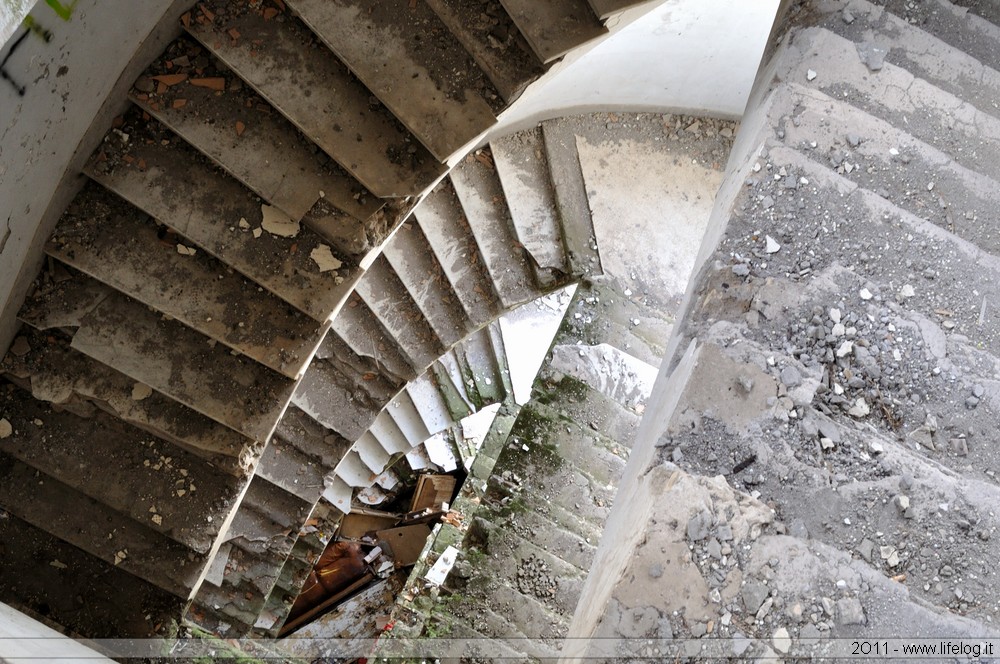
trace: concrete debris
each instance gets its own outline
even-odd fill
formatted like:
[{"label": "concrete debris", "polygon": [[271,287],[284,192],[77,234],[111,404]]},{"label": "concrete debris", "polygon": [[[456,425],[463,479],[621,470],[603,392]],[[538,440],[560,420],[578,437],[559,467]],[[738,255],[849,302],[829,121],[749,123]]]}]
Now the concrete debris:
[{"label": "concrete debris", "polygon": [[271,234],[280,237],[291,238],[297,236],[300,231],[300,225],[298,221],[293,220],[286,214],[277,208],[266,204],[261,204],[262,220],[261,228]]},{"label": "concrete debris", "polygon": [[0,418],[0,439],[4,439],[10,437],[13,432],[13,428],[11,424],[7,418]]},{"label": "concrete debris", "polygon": [[152,395],[153,391],[151,387],[142,383],[136,382],[133,386],[131,394],[131,398],[135,401],[141,401]]},{"label": "concrete debris", "polygon": [[321,273],[331,271],[339,270],[343,264],[340,260],[333,256],[331,248],[324,244],[320,244],[311,251],[310,257],[316,264]]},{"label": "concrete debris", "polygon": [[176,246],[177,253],[183,255],[189,256],[193,256],[197,254],[197,249],[178,243]]},{"label": "concrete debris", "polygon": [[18,336],[13,342],[10,347],[10,353],[18,357],[22,357],[26,355],[31,351],[31,347],[27,339],[22,336]]},{"label": "concrete debris", "polygon": [[765,244],[766,242],[765,251],[766,253],[771,254],[777,253],[781,249],[781,245],[773,238],[769,234],[765,238]]},{"label": "concrete debris", "polygon": [[875,72],[881,70],[884,64],[885,59],[889,52],[888,48],[869,39],[863,42],[856,44],[858,54],[862,62],[867,66],[869,70]]}]

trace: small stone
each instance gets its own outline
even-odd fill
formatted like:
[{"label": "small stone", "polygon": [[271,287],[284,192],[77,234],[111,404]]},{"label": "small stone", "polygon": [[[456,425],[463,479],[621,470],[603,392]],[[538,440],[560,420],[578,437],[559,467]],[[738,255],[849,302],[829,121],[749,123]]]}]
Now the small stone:
[{"label": "small stone", "polygon": [[900,512],[905,512],[910,506],[910,500],[908,496],[904,495],[897,495],[895,499],[895,503],[897,507]]},{"label": "small stone", "polygon": [[712,522],[712,515],[706,510],[704,510],[690,519],[687,525],[687,535],[690,540],[695,541],[699,541],[707,538],[710,533]]},{"label": "small stone", "polygon": [[857,134],[849,133],[846,137],[849,145],[853,148],[857,148],[862,141],[861,137]]},{"label": "small stone", "polygon": [[0,421],[0,439],[4,439],[10,437],[13,432],[13,428],[11,424],[7,418],[2,418]]},{"label": "small stone", "polygon": [[817,76],[817,72],[811,69],[809,69],[808,71],[807,69],[806,77],[808,81],[813,81]]},{"label": "small stone", "polygon": [[152,395],[153,391],[151,387],[137,381],[133,386],[131,396],[134,401],[141,401]]},{"label": "small stone", "polygon": [[14,356],[22,357],[31,351],[31,346],[25,337],[19,335],[10,346],[10,351]]},{"label": "small stone", "polygon": [[844,325],[838,322],[834,324],[831,330],[832,335],[837,338],[843,337],[846,333],[846,329]]},{"label": "small stone", "polygon": [[736,276],[745,277],[750,274],[750,269],[748,265],[742,263],[732,266],[732,271]]},{"label": "small stone", "polygon": [[250,228],[250,224],[245,218],[241,217],[238,223],[239,227],[243,230],[249,230]]},{"label": "small stone", "polygon": [[845,598],[836,601],[836,622],[838,626],[855,625],[863,625],[866,621],[864,610],[860,601],[855,598]]},{"label": "small stone", "polygon": [[772,644],[777,651],[783,654],[787,653],[790,649],[792,644],[791,638],[786,628],[782,627],[775,631],[772,637]]},{"label": "small stone", "polygon": [[157,525],[162,525],[162,516],[158,514],[155,514],[151,516],[151,518],[152,522]]},{"label": "small stone", "polygon": [[979,399],[973,396],[969,396],[965,401],[965,404],[968,409],[975,409],[979,404]]},{"label": "small stone", "polygon": [[872,299],[873,295],[867,288],[862,288],[859,293],[862,300],[867,301]]},{"label": "small stone", "polygon": [[844,23],[850,25],[855,21],[855,17],[849,10],[845,9],[842,13],[842,19]]},{"label": "small stone", "polygon": [[831,321],[836,324],[841,322],[842,318],[842,314],[839,308],[831,308],[829,312],[829,316]]},{"label": "small stone", "polygon": [[780,377],[781,382],[787,387],[792,388],[796,387],[802,384],[802,377],[800,372],[794,366],[786,366],[781,370]]},{"label": "small stone", "polygon": [[859,397],[855,402],[854,406],[849,409],[848,414],[858,419],[866,417],[871,413],[870,408],[864,398]]},{"label": "small stone", "polygon": [[836,357],[841,358],[846,357],[852,353],[854,345],[852,341],[844,341],[838,348],[836,352]]},{"label": "small stone", "polygon": [[48,564],[51,566],[58,569],[67,569],[68,566],[64,563],[57,559],[52,561]]},{"label": "small stone", "polygon": [[741,588],[741,595],[745,609],[749,613],[756,613],[757,611],[768,597],[769,592],[766,586],[756,581],[750,580]]},{"label": "small stone", "polygon": [[777,253],[781,249],[781,245],[773,238],[769,235],[765,235],[765,240],[766,244],[765,248],[765,252],[769,254]]},{"label": "small stone", "polygon": [[259,227],[253,229],[252,233],[254,237],[255,238],[259,238],[261,237],[263,232],[261,228]]},{"label": "small stone", "polygon": [[878,71],[882,69],[888,50],[885,46],[880,45],[871,40],[867,40],[863,42],[855,45],[860,59],[867,67],[871,71]]},{"label": "small stone", "polygon": [[181,255],[193,256],[197,254],[197,249],[178,243],[176,246],[177,253]]},{"label": "small stone", "polygon": [[912,285],[907,284],[902,287],[899,294],[903,298],[910,298],[915,296],[915,291]]},{"label": "small stone", "polygon": [[769,613],[773,605],[774,600],[770,597],[766,598],[756,613],[755,618],[758,620],[763,620]]},{"label": "small stone", "polygon": [[657,579],[662,577],[664,571],[662,564],[657,563],[650,566],[648,572],[650,577]]},{"label": "small stone", "polygon": [[979,399],[983,398],[984,394],[985,394],[985,390],[984,386],[976,384],[972,389],[972,395]]}]

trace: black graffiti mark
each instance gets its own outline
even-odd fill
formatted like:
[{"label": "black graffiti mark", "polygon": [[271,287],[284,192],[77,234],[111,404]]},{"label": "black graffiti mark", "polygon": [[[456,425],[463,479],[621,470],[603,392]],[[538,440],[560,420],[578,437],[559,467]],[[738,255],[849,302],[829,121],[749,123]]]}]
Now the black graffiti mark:
[{"label": "black graffiti mark", "polygon": [[5,232],[2,238],[0,238],[0,254],[5,250],[6,244],[10,237],[12,233],[10,226],[10,215],[6,221],[6,227]]},{"label": "black graffiti mark", "polygon": [[0,78],[8,82],[17,92],[19,96],[23,97],[26,91],[25,87],[18,84],[9,74],[5,68],[6,63],[14,54],[18,48],[29,34],[31,34],[31,30],[25,30],[13,43],[8,53],[0,63]]}]

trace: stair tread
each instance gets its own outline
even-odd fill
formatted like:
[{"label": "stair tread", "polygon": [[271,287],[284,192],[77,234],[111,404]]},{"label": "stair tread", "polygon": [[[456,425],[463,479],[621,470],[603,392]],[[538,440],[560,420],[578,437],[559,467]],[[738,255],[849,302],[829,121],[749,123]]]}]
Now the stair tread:
[{"label": "stair tread", "polygon": [[356,286],[356,292],[396,342],[408,359],[409,364],[420,373],[445,351],[434,330],[384,257],[379,256]]},{"label": "stair tread", "polygon": [[[820,25],[859,45],[870,41],[886,48],[888,61],[923,78],[953,95],[969,102],[985,113],[1000,117],[1000,106],[996,103],[1000,94],[1000,61],[982,62],[963,50],[966,41],[958,48],[933,33],[932,26],[919,27],[883,8],[864,0],[841,0],[838,4],[828,7],[828,11],[841,10]],[[849,24],[844,18],[844,9],[852,19]]]},{"label": "stair tread", "polygon": [[3,445],[5,453],[155,531],[201,553],[209,551],[242,484],[241,480],[207,466],[184,451],[125,424],[116,418],[99,411],[86,419],[67,412],[58,412],[21,390],[15,390],[4,398],[3,408],[15,431]]},{"label": "stair tread", "polygon": [[[809,152],[819,159],[851,155],[843,161],[854,166],[848,174],[842,164],[839,169],[846,178],[893,201],[895,205],[946,229],[950,229],[994,256],[1000,256],[1000,240],[996,236],[996,210],[1000,208],[1000,182],[959,165],[949,156],[892,125],[851,105],[801,86],[789,85],[788,90],[797,104],[799,125],[785,127],[785,140],[790,144],[800,144],[808,140],[816,143],[816,149]],[[844,136],[853,132],[863,138],[857,149],[843,144]],[[907,161],[895,158],[889,151],[897,147]],[[964,218],[965,211],[976,211],[972,220]]]},{"label": "stair tread", "polygon": [[[170,46],[165,54],[151,65],[141,80],[152,82],[156,76],[184,74],[190,78],[172,86],[162,85],[149,93],[133,88],[130,98],[144,110],[156,118],[263,198],[296,220],[301,220],[320,199],[324,198],[341,210],[359,220],[366,220],[384,204],[344,171],[315,154],[315,147],[284,117],[272,111],[268,103],[220,63],[210,60],[207,66],[181,66],[178,59],[196,57],[203,48],[188,38],[181,38]],[[224,89],[218,90],[191,84],[192,80],[211,79]]]},{"label": "stair tread", "polygon": [[480,407],[485,405],[502,401],[505,396],[503,380],[500,374],[501,369],[493,352],[493,346],[487,326],[468,336],[460,345],[455,348],[456,354],[460,361],[464,363],[467,375],[471,375],[482,403]]},{"label": "stair tread", "polygon": [[73,337],[71,347],[165,394],[191,408],[256,440],[263,441],[267,439],[292,393],[294,383],[277,373],[220,347],[210,345],[207,338],[175,321],[166,321],[143,305],[120,294],[113,294],[83,319],[81,326]]},{"label": "stair tread", "polygon": [[383,372],[382,365],[373,358],[357,354],[339,334],[333,331],[326,338],[317,353],[316,358],[327,362],[352,385],[352,389],[363,402],[376,407],[388,401],[403,385],[404,381]]},{"label": "stair tread", "polygon": [[[476,411],[473,397],[478,398],[478,394],[475,390],[474,380],[467,378],[463,372],[463,367],[454,348],[439,358],[435,366],[439,370],[435,372],[439,380],[439,385],[443,391],[448,389],[448,385],[442,384],[446,381],[462,401],[468,411],[466,415]],[[463,415],[455,419],[462,419]]]},{"label": "stair tread", "polygon": [[0,452],[0,495],[5,509],[35,527],[45,531],[94,556],[182,598],[187,598],[196,584],[204,561],[201,556],[187,557],[191,550],[123,516],[114,510],[58,481],[39,474],[35,469],[14,459],[5,452]]},{"label": "stair tread", "polygon": [[647,1],[648,0],[588,0],[589,3],[596,15],[603,20],[614,14]]},{"label": "stair tread", "polygon": [[542,131],[546,156],[555,199],[561,223],[561,229],[566,248],[567,258],[572,273],[591,276],[603,274],[585,181],[579,159],[576,135],[570,127],[556,120],[542,123]]},{"label": "stair tread", "polygon": [[933,0],[927,3],[913,4],[914,14],[906,11],[907,7],[901,2],[892,2],[889,6],[892,11],[905,20],[914,23],[960,50],[968,53],[983,63],[1000,63],[1000,26],[971,12],[966,8],[953,3],[948,0]]},{"label": "stair tread", "polygon": [[463,0],[425,0],[431,8],[471,55],[481,69],[489,78],[500,94],[508,104],[516,100],[527,85],[544,73],[543,68],[498,0],[489,0],[479,12],[469,11]]},{"label": "stair tread", "polygon": [[390,459],[390,455],[382,446],[372,433],[366,431],[354,445],[354,449],[372,474],[377,475],[382,473]]},{"label": "stair tread", "polygon": [[440,161],[444,162],[453,154],[496,122],[493,111],[484,98],[495,97],[495,93],[470,56],[429,7],[420,2],[412,3],[405,9],[376,0],[289,0],[289,5],[350,69],[427,148]]},{"label": "stair tread", "polygon": [[71,266],[271,368],[293,378],[304,370],[321,331],[318,323],[268,292],[260,292],[257,286],[215,259],[201,252],[192,257],[179,254],[174,245],[158,240],[156,224],[126,203],[106,194],[98,185],[88,185],[63,216],[53,236],[46,245],[46,252]]},{"label": "stair tread", "polygon": [[137,384],[133,379],[68,347],[70,342],[38,332],[23,335],[33,351],[18,359],[9,354],[2,365],[7,374],[25,379],[35,398],[61,405],[73,399],[75,395],[87,399],[134,426],[146,430],[203,458],[232,474],[242,474],[255,456],[252,446],[254,441],[154,390],[147,396],[136,394]]},{"label": "stair tread", "polygon": [[357,451],[353,448],[341,461],[336,470],[336,475],[344,481],[349,486],[353,488],[365,488],[371,485],[376,474],[366,465]]},{"label": "stair tread", "polygon": [[[129,139],[124,145],[119,134],[110,133],[96,156],[89,161],[85,172],[96,180],[206,251],[317,320],[324,321],[336,310],[348,289],[353,268],[347,264],[323,273],[310,254],[327,246],[311,229],[298,227],[295,237],[282,237],[260,230],[265,209],[271,209],[240,183],[215,167],[188,145],[165,131],[155,121],[130,123],[126,120]],[[186,246],[185,240],[177,238],[178,247]]]},{"label": "stair tread", "polygon": [[557,59],[576,47],[601,36],[607,33],[607,29],[600,23],[586,0],[548,0],[542,3],[535,0],[500,0],[513,20],[543,63],[547,64]]},{"label": "stair tread", "polygon": [[382,447],[391,454],[404,453],[408,452],[412,447],[395,421],[387,411],[383,409],[373,422],[369,431],[379,442]]},{"label": "stair tread", "polygon": [[292,401],[299,408],[324,426],[350,441],[355,440],[366,431],[378,413],[380,405],[357,398],[354,381],[337,370],[335,366],[323,359],[313,362],[301,380]]},{"label": "stair tread", "polygon": [[432,373],[428,371],[418,378],[407,385],[406,390],[424,422],[426,427],[432,435],[446,429],[453,423],[446,404],[439,390],[432,377]]},{"label": "stair tread", "polygon": [[[187,29],[195,37],[372,192],[380,198],[417,195],[444,172],[444,167],[398,123],[387,110],[372,102],[371,94],[325,47],[315,48],[315,37],[286,12],[268,20],[256,11],[214,1],[203,4],[216,14],[214,23],[202,12],[191,21]],[[233,39],[230,31],[235,31],[241,38]],[[216,9],[226,9],[225,18]]]},{"label": "stair tread", "polygon": [[[959,163],[1000,180],[1000,118],[985,113],[904,69],[887,62],[874,75],[861,61],[855,44],[823,28],[811,28],[799,32],[796,51],[788,50],[779,65],[781,78],[815,88],[833,97],[844,99],[867,113],[893,124],[904,124],[911,135],[946,152]],[[808,82],[809,69],[825,72]],[[804,58],[797,50],[807,44],[810,52]],[[952,131],[941,131],[950,126]]]},{"label": "stair tread", "polygon": [[257,467],[256,474],[307,502],[315,503],[321,495],[324,487],[323,477],[331,468],[324,467],[317,459],[306,454],[290,443],[275,434],[265,448]]},{"label": "stair tread", "polygon": [[412,447],[420,444],[429,437],[430,433],[408,393],[404,391],[398,394],[392,401],[387,404],[385,410],[396,424]]},{"label": "stair tread", "polygon": [[518,240],[532,258],[537,268],[565,272],[567,268],[559,215],[549,176],[549,171],[540,130],[536,128],[520,132],[491,141],[490,146],[496,169],[502,185]]},{"label": "stair tread", "polygon": [[417,373],[399,347],[395,339],[387,331],[364,301],[354,294],[333,321],[333,330],[351,349],[359,357],[372,359],[381,375],[391,382],[405,383],[416,377]]},{"label": "stair tread", "polygon": [[309,457],[316,458],[323,468],[333,469],[349,448],[349,442],[340,436],[324,427],[317,421],[292,403],[287,408],[274,434]]},{"label": "stair tread", "polygon": [[473,326],[478,327],[499,315],[501,307],[460,202],[450,181],[446,179],[425,197],[414,213],[417,223]]},{"label": "stair tread", "polygon": [[417,223],[409,222],[402,225],[384,248],[383,255],[420,309],[438,337],[445,346],[451,346],[461,340],[467,330],[468,322],[457,295],[450,287],[446,276]]},{"label": "stair tread", "polygon": [[539,292],[534,286],[527,258],[514,236],[512,221],[497,173],[486,150],[468,157],[454,168],[450,177],[496,290],[505,309],[534,299]]},{"label": "stair tread", "polygon": [[[76,634],[84,634],[91,638],[163,638],[162,628],[183,611],[186,598],[164,590],[126,570],[128,559],[117,567],[86,551],[11,513],[0,521],[0,541],[4,542],[4,563],[0,568],[0,600],[13,607],[39,613]],[[38,514],[43,526],[53,523],[48,514]],[[81,610],[76,597],[86,598],[86,610]],[[141,551],[133,544],[137,558],[142,559]],[[55,569],[54,562],[66,565],[65,569]],[[108,533],[101,532],[105,541]]]}]

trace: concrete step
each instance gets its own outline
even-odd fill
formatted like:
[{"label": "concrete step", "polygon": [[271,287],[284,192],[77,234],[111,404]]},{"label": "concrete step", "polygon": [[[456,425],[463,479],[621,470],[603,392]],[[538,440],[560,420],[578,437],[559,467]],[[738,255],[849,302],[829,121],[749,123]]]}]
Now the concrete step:
[{"label": "concrete step", "polygon": [[353,295],[334,320],[332,329],[350,348],[357,356],[372,361],[377,369],[377,373],[384,376],[389,382],[402,384],[416,377],[419,373],[399,347],[398,343],[379,321],[375,315],[359,296]]},{"label": "concrete step", "polygon": [[99,361],[209,417],[258,441],[267,440],[292,394],[294,383],[281,375],[212,343],[206,338],[176,321],[166,320],[143,305],[120,294],[112,294],[82,319],[70,347]]},{"label": "concrete step", "polygon": [[408,362],[418,373],[422,373],[445,349],[431,325],[385,258],[380,255],[357,284],[356,292],[393,338],[404,353]]},{"label": "concrete step", "polygon": [[[800,86],[790,86],[786,107],[795,106],[797,123],[792,123],[784,129],[784,141],[790,146],[811,146],[803,153],[826,165],[836,164],[837,171],[853,182],[892,201],[896,205],[969,241],[995,256],[1000,256],[1000,239],[995,231],[1000,221],[1000,182],[957,164],[950,156],[886,122],[868,115],[852,106]],[[861,138],[857,148],[851,145],[848,135]]]},{"label": "concrete step", "polygon": [[491,323],[484,328],[489,338],[492,353],[497,362],[497,375],[506,395],[513,395],[514,391],[510,367],[505,344],[499,319]]},{"label": "concrete step", "polygon": [[387,371],[372,357],[360,355],[354,351],[350,344],[334,330],[329,333],[318,350],[315,359],[327,361],[341,374],[352,381],[358,398],[374,407],[386,402],[402,388],[405,382]]},{"label": "concrete step", "polygon": [[305,453],[294,445],[275,434],[266,446],[256,469],[256,475],[309,503],[315,503],[320,497],[324,488],[324,476],[332,467],[326,467],[315,457]]},{"label": "concrete step", "polygon": [[312,254],[330,249],[312,230],[289,224],[276,230],[295,237],[284,237],[260,230],[265,211],[273,210],[237,181],[218,169],[199,153],[151,120],[147,123],[128,115],[120,135],[112,131],[86,167],[87,174],[183,237],[170,238],[177,246],[206,251],[317,320],[325,321],[342,302],[355,268],[348,265],[322,272]]},{"label": "concrete step", "polygon": [[[196,586],[204,559],[186,547],[95,500],[17,460],[4,449],[0,454],[0,499],[6,512],[78,548],[110,565],[115,566],[185,601]],[[6,550],[16,545],[16,540],[5,540],[5,564],[9,555]],[[73,559],[57,560],[62,564],[72,563]]]},{"label": "concrete step", "polygon": [[956,47],[943,40],[941,35],[932,34],[936,26],[932,24],[920,27],[898,16],[888,9],[864,0],[840,0],[823,5],[822,10],[829,13],[829,18],[822,22],[822,26],[856,44],[858,48],[868,49],[874,45],[886,51],[885,60],[967,102],[985,113],[1000,117],[1000,73],[998,60],[981,62],[964,50],[967,41]]},{"label": "concrete step", "polygon": [[[870,72],[861,59],[855,44],[825,29],[811,28],[798,32],[794,46],[785,47],[777,64],[777,75],[783,79],[817,89],[835,98],[844,100],[872,115],[894,125],[905,126],[908,133],[948,154],[958,163],[996,179],[1000,179],[1000,118],[987,114],[947,92],[895,65],[886,62],[878,72]],[[816,77],[810,82],[808,71],[816,71]]]},{"label": "concrete step", "polygon": [[985,19],[961,5],[973,4],[963,0],[957,4],[946,0],[932,0],[920,3],[908,3],[903,0],[882,0],[878,4],[885,4],[887,9],[907,22],[915,25],[933,34],[958,49],[967,53],[984,63],[1000,63],[1000,30],[995,23]]},{"label": "concrete step", "polygon": [[375,436],[369,432],[365,432],[357,441],[353,447],[362,461],[372,474],[377,475],[381,474],[385,469],[390,459],[390,455]]},{"label": "concrete step", "polygon": [[473,327],[479,327],[499,315],[502,307],[460,202],[450,181],[445,179],[425,197],[414,213],[420,230],[427,241]]},{"label": "concrete step", "polygon": [[[86,634],[93,638],[163,638],[165,627],[183,611],[185,599],[141,579],[128,571],[130,563],[138,565],[142,558],[141,539],[129,539],[120,530],[116,540],[109,543],[105,529],[97,527],[99,520],[84,523],[85,529],[100,530],[92,534],[103,539],[100,544],[109,548],[127,546],[131,555],[117,566],[102,559],[8,512],[0,522],[0,539],[4,544],[4,563],[0,568],[0,600],[9,606],[41,616],[76,634]],[[67,516],[60,506],[60,514],[38,514],[44,526]]]},{"label": "concrete step", "polygon": [[454,349],[456,355],[464,366],[466,378],[471,377],[475,385],[475,389],[481,402],[480,406],[500,402],[505,398],[504,382],[501,376],[501,368],[496,357],[493,352],[493,346],[488,328],[483,328],[468,337]]},{"label": "concrete step", "polygon": [[590,207],[589,200],[577,149],[577,138],[571,127],[556,120],[542,123],[542,132],[546,156],[558,211],[570,270],[572,274],[592,276],[603,274]]},{"label": "concrete step", "polygon": [[451,288],[447,277],[419,226],[412,221],[402,225],[390,241],[386,243],[383,255],[420,309],[442,344],[449,347],[460,341],[468,331],[469,323],[459,298]]},{"label": "concrete step", "polygon": [[352,445],[352,450],[345,455],[335,470],[336,476],[352,488],[363,488],[371,486],[377,473],[373,472],[364,461],[356,450]]},{"label": "concrete step", "polygon": [[455,421],[457,421],[478,410],[476,403],[479,399],[478,393],[475,389],[475,383],[471,376],[467,378],[463,372],[462,364],[458,358],[456,351],[453,349],[440,357],[433,367],[439,388],[447,403]]},{"label": "concrete step", "polygon": [[347,440],[354,441],[368,429],[381,408],[381,403],[366,397],[365,393],[357,389],[358,383],[354,377],[339,371],[337,365],[325,360],[315,360],[311,365],[299,384],[292,399],[293,404],[325,427]]},{"label": "concrete step", "polygon": [[450,177],[495,288],[505,309],[530,300],[537,296],[538,292],[534,285],[528,259],[515,236],[509,209],[490,154],[484,149],[469,156],[454,168]]},{"label": "concrete step", "polygon": [[406,439],[412,447],[419,445],[431,435],[412,400],[409,394],[404,390],[397,395],[386,406],[385,410],[393,420]]},{"label": "concrete step", "polygon": [[290,404],[276,429],[275,436],[280,438],[309,458],[314,459],[321,468],[332,470],[351,446],[347,440],[326,428],[295,405]]},{"label": "concrete step", "polygon": [[639,5],[647,0],[587,0],[596,15],[602,20],[606,19],[615,14],[625,10],[631,7]]},{"label": "concrete step", "polygon": [[426,0],[428,4],[491,81],[503,99],[509,104],[516,100],[527,85],[544,73],[544,69],[527,44],[498,0],[488,0],[482,4],[481,12],[472,11],[460,0]]},{"label": "concrete step", "polygon": [[379,442],[382,447],[390,454],[405,453],[409,451],[412,446],[387,409],[384,409],[378,416],[372,424],[369,431]]},{"label": "concrete step", "polygon": [[550,182],[549,169],[545,155],[541,129],[534,128],[494,140],[489,145],[509,209],[517,239],[532,259],[531,266],[538,284],[543,287],[554,285],[568,268],[555,194]]},{"label": "concrete step", "polygon": [[[377,197],[416,196],[444,172],[444,167],[397,122],[390,112],[372,99],[372,93],[295,18],[285,11],[270,19],[254,8],[234,7],[220,0],[200,4],[204,9],[194,12],[187,30]],[[231,30],[241,36],[233,40]]]},{"label": "concrete step", "polygon": [[[485,591],[486,596],[484,600],[487,607],[507,620],[519,632],[530,638],[557,638],[563,635],[571,616],[558,615],[538,599],[532,596],[524,594],[502,581],[496,580],[490,574],[488,582],[490,586]],[[469,615],[476,615],[470,610]],[[503,633],[495,636],[505,636]]]},{"label": "concrete step", "polygon": [[97,185],[90,182],[74,200],[45,247],[48,254],[245,355],[291,378],[300,375],[320,337],[319,325],[315,321],[232,270],[203,251],[193,256],[178,254],[175,245],[159,239],[157,225],[142,213]]},{"label": "concrete step", "polygon": [[[189,38],[183,37],[169,46],[166,52],[151,65],[133,88],[129,98],[260,196],[295,220],[302,220],[321,197],[357,220],[367,220],[384,204],[321,152],[291,124],[231,71],[213,58],[204,58],[205,49]],[[156,85],[156,76],[173,76],[184,74],[188,79],[173,85]],[[219,89],[211,89],[194,83],[210,79]]]},{"label": "concrete step", "polygon": [[[599,540],[588,537],[582,537],[577,533],[566,529],[547,516],[533,510],[529,510],[501,518],[496,525],[511,531],[526,539],[538,547],[554,555],[577,568],[581,572],[589,571]],[[483,519],[492,520],[489,515],[483,514]]]},{"label": "concrete step", "polygon": [[501,0],[514,22],[525,37],[535,53],[543,63],[547,64],[561,57],[574,48],[604,35],[608,31],[600,23],[586,0],[551,0],[547,2],[538,2],[534,0]]},{"label": "concrete step", "polygon": [[[578,379],[567,376],[552,376],[544,368],[540,375],[541,380],[536,382],[533,390],[534,400],[539,404],[551,406],[570,419],[597,432],[614,432],[614,441],[625,450],[629,449],[638,430],[641,416]],[[628,452],[622,451],[621,456],[626,456]]]},{"label": "concrete step", "polygon": [[221,588],[205,581],[199,592],[199,601],[188,608],[186,618],[204,630],[222,638],[240,638],[252,631],[252,625],[244,621],[251,621],[256,614],[246,599],[242,599],[240,604],[247,609],[243,610],[234,601],[248,594],[253,595],[252,590]]},{"label": "concrete step", "polygon": [[75,411],[86,406],[100,408],[130,424],[176,445],[233,475],[244,475],[257,458],[254,441],[156,391],[147,392],[144,385],[107,366],[71,349],[68,340],[56,335],[25,330],[22,337],[32,350],[21,358],[9,353],[2,364],[6,377],[32,392],[33,398]]},{"label": "concrete step", "polygon": [[627,460],[628,448],[594,431],[587,425],[576,421],[554,404],[550,407],[534,401],[523,407],[518,417],[524,423],[514,428],[512,435],[530,447],[534,444],[544,446],[546,454],[553,455],[561,462],[567,464],[594,481],[598,487],[602,487],[613,495]]},{"label": "concrete step", "polygon": [[442,431],[449,427],[453,421],[445,401],[438,387],[433,378],[432,372],[428,371],[407,385],[405,389],[418,411],[428,431],[432,434]]},{"label": "concrete step", "polygon": [[243,481],[210,467],[191,455],[99,411],[87,418],[55,410],[21,390],[14,390],[4,396],[4,412],[14,431],[2,446],[6,454],[156,532],[202,554],[209,552],[243,485]]},{"label": "concrete step", "polygon": [[493,100],[497,111],[502,105],[496,92],[470,56],[430,7],[422,3],[411,3],[405,11],[386,6],[377,0],[290,0],[289,5],[313,31],[426,147],[440,162],[444,161],[496,122],[489,100]]}]

